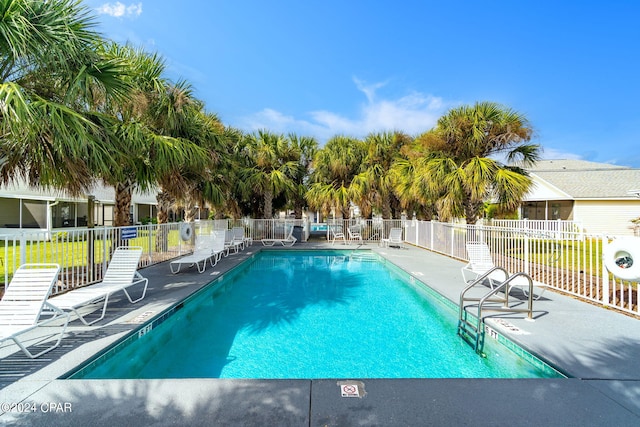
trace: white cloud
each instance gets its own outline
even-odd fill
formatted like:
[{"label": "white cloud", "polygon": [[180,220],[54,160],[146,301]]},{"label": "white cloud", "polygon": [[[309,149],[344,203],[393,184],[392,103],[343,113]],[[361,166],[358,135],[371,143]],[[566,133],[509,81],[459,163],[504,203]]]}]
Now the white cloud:
[{"label": "white cloud", "polygon": [[546,160],[568,159],[579,160],[584,160],[582,155],[577,154],[566,151],[548,147],[544,146],[541,157]]},{"label": "white cloud", "polygon": [[354,76],[353,80],[359,90],[363,92],[366,96],[369,102],[370,103],[374,102],[375,94],[376,90],[385,86],[388,82],[380,82],[372,84],[367,84],[363,81]]},{"label": "white cloud", "polygon": [[113,3],[106,3],[97,8],[98,14],[104,14],[119,18],[124,16],[129,17],[136,17],[141,15],[142,11],[142,2],[135,4],[126,5],[118,1],[119,2]]},{"label": "white cloud", "polygon": [[453,103],[445,102],[440,98],[418,92],[414,92],[395,99],[377,99],[376,90],[382,87],[387,83],[367,84],[354,77],[355,86],[366,96],[368,102],[362,105],[356,117],[347,117],[339,113],[323,110],[304,113],[308,119],[290,116],[269,108],[263,110],[243,119],[240,127],[251,130],[266,129],[274,132],[283,133],[294,132],[300,135],[315,136],[321,143],[336,135],[345,135],[357,137],[363,137],[370,133],[375,132],[399,130],[414,136],[428,130],[434,126],[438,118],[444,114]]}]

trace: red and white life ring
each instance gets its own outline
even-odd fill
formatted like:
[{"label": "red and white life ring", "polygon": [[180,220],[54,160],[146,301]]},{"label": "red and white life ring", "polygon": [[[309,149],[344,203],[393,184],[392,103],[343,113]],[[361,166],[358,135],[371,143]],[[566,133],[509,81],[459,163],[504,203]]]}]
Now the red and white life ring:
[{"label": "red and white life ring", "polygon": [[640,281],[640,239],[636,238],[617,238],[605,246],[603,250],[604,263],[609,272],[619,279],[629,281]]},{"label": "red and white life ring", "polygon": [[180,224],[180,238],[184,241],[189,241],[191,240],[193,231],[190,223],[185,223]]}]

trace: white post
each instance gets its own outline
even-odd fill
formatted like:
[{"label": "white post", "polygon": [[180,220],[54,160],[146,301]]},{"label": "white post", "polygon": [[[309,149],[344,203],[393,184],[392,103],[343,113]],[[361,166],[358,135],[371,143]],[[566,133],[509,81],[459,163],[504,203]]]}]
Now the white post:
[{"label": "white post", "polygon": [[[602,302],[604,306],[610,306],[610,284],[608,270],[605,264],[604,257],[601,257],[601,265],[603,289]],[[605,245],[608,244],[608,240],[607,236],[602,236],[601,240],[602,250],[600,252],[604,251]]]},{"label": "white post", "polygon": [[17,265],[21,265],[27,263],[26,254],[26,237],[25,233],[21,228],[20,235],[20,263]]},{"label": "white post", "polygon": [[429,249],[433,250],[434,246],[434,223],[432,219],[429,223],[430,223],[430,244],[429,242],[430,247]]},{"label": "white post", "polygon": [[529,274],[529,260],[530,256],[529,243],[530,233],[525,233],[524,244],[525,245],[524,250],[524,272],[528,274]]}]

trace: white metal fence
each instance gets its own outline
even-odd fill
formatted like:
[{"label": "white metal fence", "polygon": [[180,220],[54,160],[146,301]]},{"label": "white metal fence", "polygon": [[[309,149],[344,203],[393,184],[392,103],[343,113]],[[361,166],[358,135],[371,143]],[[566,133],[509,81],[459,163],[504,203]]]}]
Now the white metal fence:
[{"label": "white metal fence", "polygon": [[528,274],[536,281],[543,283],[556,290],[640,316],[638,302],[638,283],[621,280],[613,277],[606,269],[602,255],[603,247],[608,243],[609,237],[601,235],[590,235],[580,232],[558,231],[542,234],[540,228],[529,229],[522,227],[517,228],[468,225],[420,221],[406,221],[405,226],[405,240],[409,243],[461,260],[467,261],[466,241],[483,241],[489,246],[494,264],[502,267],[511,273],[524,272]]},{"label": "white metal fence", "polygon": [[14,271],[23,263],[57,263],[62,267],[59,280],[53,290],[54,295],[75,288],[100,281],[114,249],[119,246],[141,246],[144,250],[138,267],[141,268],[178,257],[192,251],[196,235],[209,234],[215,230],[227,230],[236,227],[244,227],[245,236],[250,236],[253,240],[285,238],[290,225],[294,227],[299,241],[305,241],[308,236],[308,225],[302,220],[285,219],[281,220],[258,220],[251,219],[225,220],[200,221],[190,224],[191,233],[183,233],[184,223],[154,224],[123,227],[73,228],[57,230],[48,232],[27,230],[21,230],[8,235],[0,235],[0,285],[9,283]]},{"label": "white metal fence", "polygon": [[[200,221],[192,224],[193,236],[241,226],[253,240],[285,238],[290,226],[294,226],[299,241],[306,241],[311,234],[322,234],[331,242],[333,229],[347,234],[348,229],[358,232],[365,242],[377,242],[388,236],[391,228],[400,226],[404,231],[404,240],[408,243],[461,260],[467,260],[466,241],[483,241],[489,246],[494,263],[512,273],[526,272],[535,280],[563,292],[636,315],[640,315],[638,303],[638,283],[618,280],[612,277],[604,266],[602,250],[608,240],[607,236],[595,235],[561,229],[535,227],[527,228],[520,224],[516,227],[481,226],[410,220],[366,220],[358,219],[329,221],[322,224],[310,224],[300,220],[285,219],[278,220],[241,219],[233,220]],[[61,265],[62,271],[54,293],[100,281],[115,247],[124,245],[141,246],[145,250],[139,267],[162,262],[193,251],[193,239],[181,239],[181,223],[129,227],[75,228],[48,233],[24,231],[19,233],[0,237],[0,283],[9,283],[14,270],[23,263],[55,262]]]},{"label": "white metal fence", "polygon": [[492,219],[489,225],[497,227],[521,230],[530,234],[539,234],[542,236],[552,236],[556,238],[580,238],[582,235],[583,227],[581,222],[569,220],[532,220],[524,219],[520,220],[498,219]]},{"label": "white metal fence", "polygon": [[363,242],[370,242],[379,243],[382,238],[387,238],[391,228],[400,227],[404,221],[391,219],[390,220],[376,219],[335,219],[326,221],[326,228],[324,231],[327,241],[332,241],[335,233],[343,233],[346,239],[354,240],[350,236],[357,234],[362,238]]}]

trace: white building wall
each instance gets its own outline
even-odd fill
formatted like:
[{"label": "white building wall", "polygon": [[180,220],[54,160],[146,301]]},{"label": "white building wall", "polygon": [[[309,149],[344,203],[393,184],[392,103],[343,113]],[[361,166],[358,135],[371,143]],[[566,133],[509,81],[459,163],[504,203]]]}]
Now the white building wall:
[{"label": "white building wall", "polygon": [[614,236],[634,236],[633,224],[629,221],[632,219],[640,217],[640,200],[617,201],[601,200],[575,200],[573,220],[582,222],[587,233],[604,234]]}]

